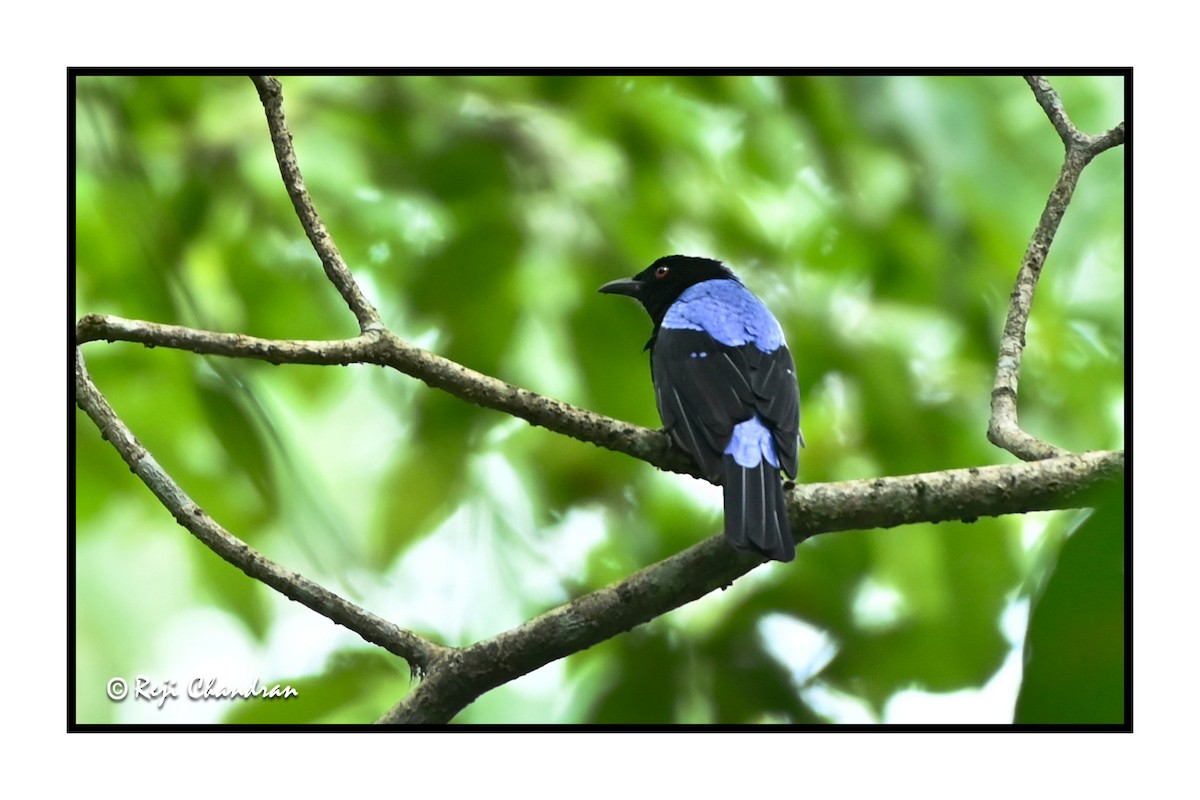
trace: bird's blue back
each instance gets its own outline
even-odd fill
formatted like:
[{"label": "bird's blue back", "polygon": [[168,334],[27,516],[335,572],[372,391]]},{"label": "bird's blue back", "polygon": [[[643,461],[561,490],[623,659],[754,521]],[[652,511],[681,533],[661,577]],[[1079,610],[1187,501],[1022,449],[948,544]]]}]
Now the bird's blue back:
[{"label": "bird's blue back", "polygon": [[670,307],[663,319],[662,328],[703,331],[726,346],[739,346],[750,344],[765,352],[772,352],[785,342],[781,326],[765,305],[738,281],[733,279],[715,279],[701,282],[688,287]]}]

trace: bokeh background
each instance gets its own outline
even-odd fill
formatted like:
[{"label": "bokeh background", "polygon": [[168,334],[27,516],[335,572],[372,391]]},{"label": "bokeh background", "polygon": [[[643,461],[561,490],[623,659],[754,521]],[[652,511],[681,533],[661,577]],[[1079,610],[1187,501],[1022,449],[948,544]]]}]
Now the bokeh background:
[{"label": "bokeh background", "polygon": [[[308,189],[349,266],[396,333],[474,369],[611,416],[658,428],[645,353],[650,324],[636,303],[595,291],[671,252],[725,259],[780,318],[798,366],[805,438],[800,481],[837,481],[1014,461],[985,440],[997,343],[1016,270],[1061,163],[1062,145],[1023,79],[999,76],[486,76],[283,77],[285,108]],[[274,366],[122,344],[92,343],[83,352],[98,387],[158,460],[215,519],[263,553],[403,626],[450,645],[469,644],[623,576],[721,530],[720,489],[477,407],[379,367]],[[466,723],[862,722],[999,723],[1018,721],[1121,722],[1124,706],[1124,516],[1118,492],[1100,508],[827,535],[804,543],[794,564],[764,566],[729,588],[483,696],[455,720]],[[304,236],[279,177],[257,92],[245,77],[76,76],[75,83],[75,310],[289,339],[342,338],[358,331]],[[175,524],[80,410],[76,411],[74,585],[76,722],[370,722],[411,688],[407,665],[229,567]],[[1039,283],[1021,378],[1021,422],[1027,430],[1073,451],[1125,446],[1125,150],[1103,153],[1085,172]],[[161,681],[214,678],[227,685],[289,683],[301,694],[288,702],[109,702],[109,677]],[[1050,77],[1075,123],[1095,134],[1125,119],[1123,77]]]}]

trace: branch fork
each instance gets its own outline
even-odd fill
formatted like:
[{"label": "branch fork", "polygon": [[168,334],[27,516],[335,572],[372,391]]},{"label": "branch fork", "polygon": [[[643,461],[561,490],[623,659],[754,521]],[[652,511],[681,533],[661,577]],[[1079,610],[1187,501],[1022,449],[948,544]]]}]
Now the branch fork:
[{"label": "branch fork", "polygon": [[1097,154],[1125,142],[1124,122],[1100,136],[1090,136],[1078,130],[1068,117],[1057,94],[1044,77],[1027,75],[1026,80],[1065,146],[1064,162],[1021,263],[1001,339],[996,373],[991,398],[991,414],[987,434],[989,441],[1025,461],[1032,461],[1063,456],[1067,451],[1024,431],[1019,425],[1017,411],[1018,385],[1022,355],[1026,345],[1026,329],[1036,287],[1054,238],[1083,170]]}]

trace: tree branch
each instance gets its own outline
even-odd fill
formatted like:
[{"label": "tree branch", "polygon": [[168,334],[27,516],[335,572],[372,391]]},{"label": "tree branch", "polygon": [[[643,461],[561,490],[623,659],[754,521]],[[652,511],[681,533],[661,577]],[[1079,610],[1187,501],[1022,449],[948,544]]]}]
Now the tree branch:
[{"label": "tree branch", "polygon": [[282,568],[227,531],[203,511],[169,475],[136,438],[107,402],[88,374],[81,351],[76,347],[75,401],[98,427],[103,438],[111,443],[128,465],[182,526],[223,559],[289,598],[300,603],[407,661],[414,675],[426,674],[449,649],[380,618],[297,573]]},{"label": "tree branch", "polygon": [[315,208],[304,183],[296,158],[290,132],[287,127],[282,105],[282,88],[279,80],[269,76],[251,76],[264,108],[276,157],[284,184],[302,225],[321,261],[326,274],[342,296],[358,321],[362,332],[383,328],[378,312],[362,293]]},{"label": "tree branch", "polygon": [[1038,76],[1028,76],[1026,80],[1065,145],[1065,160],[1022,260],[1001,339],[995,379],[991,397],[991,414],[987,436],[992,443],[1027,461],[1060,456],[1068,452],[1022,430],[1018,424],[1017,401],[1021,359],[1026,343],[1025,333],[1036,287],[1049,250],[1083,169],[1098,153],[1124,142],[1124,122],[1097,138],[1079,131],[1069,119],[1058,96],[1046,79]]},{"label": "tree branch", "polygon": [[[451,653],[430,675],[378,721],[384,723],[446,723],[480,695],[548,663],[587,648],[728,585],[763,562],[760,557],[731,550],[720,534],[647,568],[618,583],[576,599],[511,630]],[[1124,454],[1118,450],[1065,456],[1033,463],[962,469],[878,479],[794,486],[789,495],[790,522],[799,539],[835,531],[888,528],[920,522],[933,522],[1073,507],[1086,504],[1089,494],[1124,477]]]},{"label": "tree branch", "polygon": [[469,402],[516,416],[534,425],[637,458],[662,469],[702,477],[690,458],[672,445],[665,433],[624,422],[541,395],[483,374],[407,342],[388,330],[376,330],[352,339],[325,341],[270,340],[238,334],[210,332],[179,326],[131,320],[105,315],[87,315],[77,322],[76,344],[97,340],[138,342],[148,346],[181,349],[199,354],[256,359],[275,364],[343,365],[358,363],[390,367]]}]

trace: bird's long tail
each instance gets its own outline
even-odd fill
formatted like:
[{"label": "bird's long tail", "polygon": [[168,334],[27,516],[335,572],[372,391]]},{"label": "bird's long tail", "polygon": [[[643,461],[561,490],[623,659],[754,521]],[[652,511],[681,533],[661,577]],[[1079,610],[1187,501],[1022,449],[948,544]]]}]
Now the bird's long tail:
[{"label": "bird's long tail", "polygon": [[793,560],[795,553],[795,545],[788,522],[783,487],[779,471],[764,460],[757,467],[747,468],[737,464],[732,455],[726,454],[723,458],[723,483],[726,539],[734,548],[759,552],[770,559],[786,562]]}]

